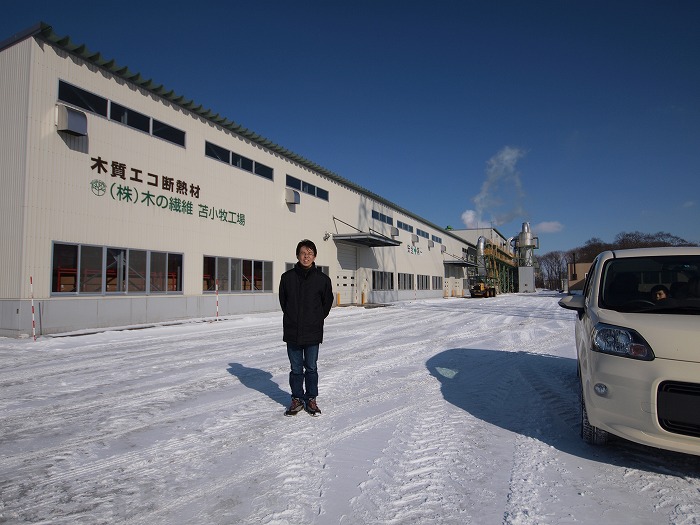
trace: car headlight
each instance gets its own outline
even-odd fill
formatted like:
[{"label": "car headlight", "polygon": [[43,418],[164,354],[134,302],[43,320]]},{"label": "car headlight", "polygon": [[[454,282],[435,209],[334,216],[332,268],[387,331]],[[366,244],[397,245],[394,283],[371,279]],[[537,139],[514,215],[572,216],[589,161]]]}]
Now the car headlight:
[{"label": "car headlight", "polygon": [[592,349],[599,352],[624,357],[648,361],[652,361],[655,357],[651,348],[641,335],[634,330],[616,326],[599,323],[594,327],[592,336],[593,342]]}]

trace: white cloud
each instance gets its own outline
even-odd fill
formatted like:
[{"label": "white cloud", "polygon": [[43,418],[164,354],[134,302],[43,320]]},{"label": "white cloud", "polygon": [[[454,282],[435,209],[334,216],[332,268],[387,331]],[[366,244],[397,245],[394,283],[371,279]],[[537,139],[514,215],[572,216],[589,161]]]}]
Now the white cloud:
[{"label": "white cloud", "polygon": [[537,224],[532,227],[533,231],[540,233],[556,233],[562,231],[564,227],[560,222],[556,221],[545,221]]},{"label": "white cloud", "polygon": [[690,208],[695,206],[697,202],[693,201],[687,201],[683,203],[682,207],[685,208]]}]

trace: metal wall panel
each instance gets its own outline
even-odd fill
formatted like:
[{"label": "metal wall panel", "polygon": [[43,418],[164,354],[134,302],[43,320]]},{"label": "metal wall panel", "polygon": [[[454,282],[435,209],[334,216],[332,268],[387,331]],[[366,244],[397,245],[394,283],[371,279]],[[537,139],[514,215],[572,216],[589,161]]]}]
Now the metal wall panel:
[{"label": "metal wall panel", "polygon": [[26,40],[0,53],[0,92],[2,96],[0,103],[0,181],[0,209],[2,213],[0,224],[0,252],[2,259],[0,266],[0,297],[7,298],[28,297],[29,283],[22,283],[22,242],[24,230],[26,157],[27,153],[27,128],[29,120],[28,102],[30,89],[30,59],[33,40]]},{"label": "metal wall panel", "polygon": [[[443,266],[441,250],[429,250],[421,238],[413,250],[408,232],[399,231],[400,247],[344,249],[332,241],[330,232],[343,233],[372,230],[391,236],[390,226],[372,219],[374,209],[443,237],[448,253],[460,253],[465,243],[418,221],[360,191],[310,169],[107,72],[59,48],[30,38],[0,52],[0,86],[7,97],[0,101],[0,170],[2,220],[0,283],[1,314],[0,333],[25,332],[28,322],[29,275],[34,277],[34,293],[44,333],[215,315],[215,296],[202,293],[203,256],[251,259],[273,262],[273,293],[225,294],[219,297],[221,315],[278,309],[276,290],[286,262],[292,259],[297,242],[303,238],[313,239],[318,249],[317,264],[328,266],[330,276],[346,272],[353,277],[348,302],[359,302],[359,292],[368,293],[373,270],[442,276]],[[72,296],[51,294],[52,244],[58,242],[183,254],[183,291],[173,296]],[[59,79],[186,132],[186,147],[182,147],[88,111],[86,138],[59,132],[55,124]],[[205,156],[206,140],[274,169],[273,181]],[[167,199],[186,197],[162,185],[165,179],[185,182],[200,189],[198,197],[186,196],[195,206],[189,215],[168,206],[143,204],[147,193]],[[286,174],[328,191],[328,200],[303,191],[297,204],[286,203]],[[202,215],[198,205],[246,216],[242,224]],[[118,185],[138,192],[138,200],[128,201],[114,197]],[[370,300],[388,301],[398,299],[393,291]],[[121,178],[113,172],[113,165],[123,165],[127,175]],[[94,190],[96,180],[107,187],[106,194]],[[131,180],[137,169],[143,181]],[[104,170],[95,167],[102,161]]]}]

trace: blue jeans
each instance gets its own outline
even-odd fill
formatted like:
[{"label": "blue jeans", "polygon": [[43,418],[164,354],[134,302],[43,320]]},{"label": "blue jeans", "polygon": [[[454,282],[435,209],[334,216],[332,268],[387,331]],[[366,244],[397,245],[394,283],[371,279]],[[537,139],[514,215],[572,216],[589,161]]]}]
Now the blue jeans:
[{"label": "blue jeans", "polygon": [[291,368],[289,379],[292,397],[295,397],[304,400],[317,397],[318,393],[318,382],[317,363],[319,348],[319,344],[307,345],[298,345],[287,342],[287,350]]}]

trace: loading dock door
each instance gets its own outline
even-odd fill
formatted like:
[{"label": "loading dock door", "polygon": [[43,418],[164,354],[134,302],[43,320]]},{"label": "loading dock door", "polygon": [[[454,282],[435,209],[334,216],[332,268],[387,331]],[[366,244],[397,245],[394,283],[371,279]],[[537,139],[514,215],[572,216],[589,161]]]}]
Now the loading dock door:
[{"label": "loading dock door", "polygon": [[357,304],[356,284],[357,262],[357,248],[351,245],[342,243],[338,243],[337,248],[338,268],[336,276],[336,293],[339,300],[339,304]]}]

